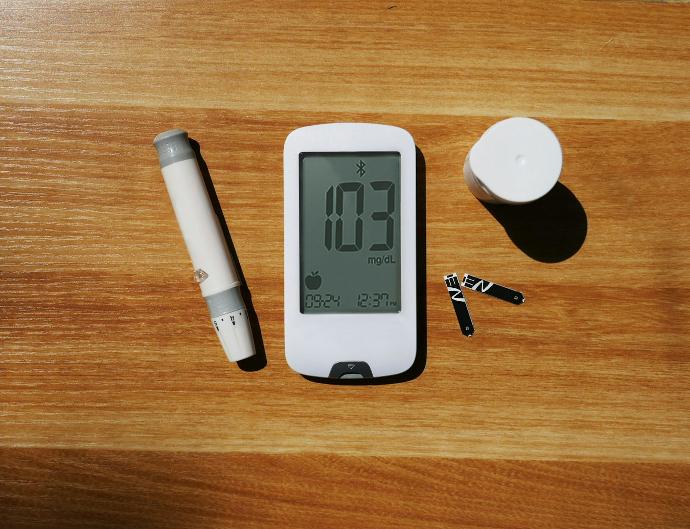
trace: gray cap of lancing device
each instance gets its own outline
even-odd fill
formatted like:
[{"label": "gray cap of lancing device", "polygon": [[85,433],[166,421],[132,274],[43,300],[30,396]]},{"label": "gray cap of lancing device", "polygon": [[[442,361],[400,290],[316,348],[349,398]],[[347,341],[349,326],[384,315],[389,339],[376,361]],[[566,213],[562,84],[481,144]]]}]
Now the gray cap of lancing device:
[{"label": "gray cap of lancing device", "polygon": [[161,168],[176,162],[188,159],[194,159],[195,155],[188,138],[188,133],[182,129],[176,128],[161,133],[156,136],[153,143],[158,153]]}]

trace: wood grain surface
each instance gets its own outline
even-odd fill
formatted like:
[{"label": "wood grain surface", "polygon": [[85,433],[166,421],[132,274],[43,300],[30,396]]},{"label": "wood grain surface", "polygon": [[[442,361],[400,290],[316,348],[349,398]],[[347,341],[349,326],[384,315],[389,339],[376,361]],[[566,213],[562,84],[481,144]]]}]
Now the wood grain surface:
[{"label": "wood grain surface", "polygon": [[[494,2],[475,4],[448,2],[210,2],[198,3],[4,2],[0,11],[0,527],[4,527],[690,527],[690,187],[690,5],[636,2]],[[282,146],[287,133],[300,126],[337,121],[381,122],[404,127],[414,136],[420,155],[420,229],[425,238],[424,296],[426,344],[419,376],[390,385],[342,386],[313,383],[290,371],[283,357],[282,282]],[[212,330],[165,190],[151,142],[158,131],[180,125],[199,143],[256,311],[266,356],[265,368],[245,372],[226,360]],[[460,175],[465,154],[489,125],[512,114],[540,118],[556,132],[565,151],[561,183],[544,201],[522,208],[486,208],[468,192]],[[470,272],[522,290],[528,302],[520,308],[469,293],[476,335],[462,338],[441,277],[448,272]]]},{"label": "wood grain surface", "polygon": [[690,472],[687,465],[635,463],[527,462],[433,458],[355,457],[324,455],[207,454],[75,450],[0,450],[10,463],[0,459],[0,471],[9,477],[0,490],[0,502],[9,509],[4,525],[14,527],[55,526],[172,529],[194,527],[317,527],[321,528],[366,527],[388,528],[503,527],[563,528],[646,527],[687,528],[687,484]]}]

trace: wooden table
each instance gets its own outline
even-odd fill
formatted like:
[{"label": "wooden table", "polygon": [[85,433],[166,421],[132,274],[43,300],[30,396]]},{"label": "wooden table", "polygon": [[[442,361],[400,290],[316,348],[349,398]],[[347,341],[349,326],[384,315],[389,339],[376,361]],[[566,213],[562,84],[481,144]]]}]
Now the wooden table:
[{"label": "wooden table", "polygon": [[[65,4],[28,1],[5,2],[0,13],[0,527],[101,528],[319,527],[686,528],[690,525],[690,235],[690,5],[636,2],[377,2],[73,2]],[[426,243],[426,361],[420,376],[398,384],[350,387],[313,383],[290,371],[283,356],[282,287],[282,144],[288,132],[302,125],[338,121],[382,122],[410,130],[420,151]],[[260,325],[268,365],[247,373],[228,363],[211,329],[159,171],[152,138],[172,126],[185,127],[199,143],[233,239]],[[558,134],[564,150],[562,184],[548,200],[522,211],[486,208],[467,191],[460,173],[465,154],[487,126],[512,114],[541,118]],[[476,295],[469,299],[478,333],[470,340],[461,337],[441,276],[451,271],[474,273],[524,290],[528,302],[519,308]]]}]

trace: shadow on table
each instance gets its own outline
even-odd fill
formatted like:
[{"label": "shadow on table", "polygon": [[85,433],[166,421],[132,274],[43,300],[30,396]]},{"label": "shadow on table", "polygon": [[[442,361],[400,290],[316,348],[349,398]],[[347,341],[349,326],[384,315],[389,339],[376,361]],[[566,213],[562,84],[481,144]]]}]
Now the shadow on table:
[{"label": "shadow on table", "polygon": [[417,290],[416,294],[417,302],[417,351],[415,359],[410,369],[400,374],[384,377],[365,379],[338,379],[322,378],[303,375],[305,379],[319,383],[337,385],[371,385],[392,384],[406,382],[416,378],[425,370],[427,355],[427,324],[426,283],[426,167],[425,158],[421,150],[416,146],[416,213],[417,217],[416,230],[416,267],[417,271],[416,284]]},{"label": "shadow on table", "polygon": [[207,166],[201,154],[200,146],[198,142],[190,138],[190,144],[195,153],[213,208],[219,220],[222,231],[230,253],[234,261],[237,273],[242,284],[241,289],[248,313],[256,350],[256,355],[237,362],[238,367],[244,371],[257,371],[263,369],[267,364],[267,359],[259,322],[243,272],[219,201]]},{"label": "shadow on table", "polygon": [[582,205],[572,192],[559,181],[549,193],[537,201],[522,205],[490,204],[482,202],[482,204],[504,228],[512,242],[532,259],[547,263],[561,262],[573,256],[582,246],[586,238],[588,225],[586,213]]}]

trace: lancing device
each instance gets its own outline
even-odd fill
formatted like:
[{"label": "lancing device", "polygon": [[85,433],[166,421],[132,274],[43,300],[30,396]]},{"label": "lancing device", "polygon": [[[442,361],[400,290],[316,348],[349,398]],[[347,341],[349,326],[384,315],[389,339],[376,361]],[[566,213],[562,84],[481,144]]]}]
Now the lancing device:
[{"label": "lancing device", "polygon": [[238,275],[223,234],[219,220],[213,209],[204,181],[186,131],[179,129],[173,129],[157,135],[153,142],[158,152],[162,174],[181,231],[194,267],[194,279],[198,282],[203,296],[208,306],[214,328],[228,359],[235,362],[255,355],[255,348],[248,313],[241,293]]}]

